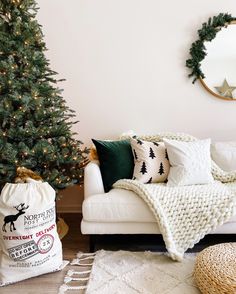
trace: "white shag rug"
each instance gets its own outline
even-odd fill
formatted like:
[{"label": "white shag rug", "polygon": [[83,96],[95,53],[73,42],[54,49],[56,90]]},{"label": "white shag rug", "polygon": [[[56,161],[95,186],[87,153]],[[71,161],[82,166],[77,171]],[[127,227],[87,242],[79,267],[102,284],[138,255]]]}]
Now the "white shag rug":
[{"label": "white shag rug", "polygon": [[111,251],[105,251],[101,250],[96,254],[86,293],[87,294],[138,294],[136,293],[149,294],[199,294],[200,292],[195,285],[192,277],[195,255],[185,254],[185,259],[181,262],[174,262],[169,257],[164,254],[147,252]]},{"label": "white shag rug", "polygon": [[[87,284],[85,287],[84,293],[89,294],[200,294],[201,292],[197,289],[192,276],[195,258],[195,254],[185,254],[185,257],[182,262],[176,262],[172,260],[164,253],[142,252],[118,251],[107,251],[101,250],[96,252],[92,267],[91,273]],[[81,267],[84,259],[80,259],[82,253],[78,253],[78,258],[72,261],[72,265]],[[73,289],[78,290],[79,290],[79,286]]]}]

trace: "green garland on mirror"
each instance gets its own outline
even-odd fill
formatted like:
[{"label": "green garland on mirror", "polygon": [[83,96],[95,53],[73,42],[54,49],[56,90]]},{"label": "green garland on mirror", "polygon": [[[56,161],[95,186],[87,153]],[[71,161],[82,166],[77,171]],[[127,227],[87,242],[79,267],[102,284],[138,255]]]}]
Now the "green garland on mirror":
[{"label": "green garland on mirror", "polygon": [[201,69],[201,62],[205,57],[207,54],[206,49],[204,43],[206,41],[212,41],[216,36],[217,32],[219,32],[223,27],[227,27],[230,22],[236,19],[235,17],[233,17],[229,14],[220,13],[219,15],[215,16],[209,18],[208,20],[209,21],[202,24],[202,28],[198,30],[198,33],[199,39],[193,43],[190,49],[190,53],[191,57],[190,59],[186,60],[186,65],[191,71],[191,73],[187,76],[192,77],[194,77],[193,82],[194,84],[197,79],[201,78],[205,78],[204,74]]}]

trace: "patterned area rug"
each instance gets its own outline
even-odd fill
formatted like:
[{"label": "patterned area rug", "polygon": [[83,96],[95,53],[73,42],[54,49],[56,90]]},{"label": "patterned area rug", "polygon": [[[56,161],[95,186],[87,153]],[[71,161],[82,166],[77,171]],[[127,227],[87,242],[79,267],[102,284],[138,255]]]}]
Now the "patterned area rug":
[{"label": "patterned area rug", "polygon": [[[174,262],[165,254],[161,253],[143,252],[117,251],[107,251],[101,250],[96,252],[95,258],[93,255],[83,256],[79,252],[79,257],[72,262],[73,266],[83,267],[88,266],[93,263],[90,277],[73,277],[73,271],[69,271],[70,276],[65,276],[65,284],[60,289],[60,293],[64,293],[68,291],[72,293],[101,294],[188,294],[200,294],[200,292],[196,287],[192,275],[195,257],[195,254],[185,254],[185,259],[181,262]],[[94,258],[94,261],[90,263],[87,261]],[[72,290],[79,290],[84,292],[76,292]],[[78,274],[79,271],[74,272]]]}]

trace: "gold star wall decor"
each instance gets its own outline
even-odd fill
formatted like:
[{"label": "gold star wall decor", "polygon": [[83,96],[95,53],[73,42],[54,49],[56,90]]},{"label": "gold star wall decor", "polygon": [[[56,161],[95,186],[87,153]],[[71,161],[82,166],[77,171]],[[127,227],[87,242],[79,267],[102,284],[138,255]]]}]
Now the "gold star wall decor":
[{"label": "gold star wall decor", "polygon": [[222,86],[215,87],[215,88],[218,92],[218,93],[224,97],[228,97],[234,99],[235,99],[232,93],[236,88],[236,86],[230,86],[225,78],[224,81],[222,85]]}]

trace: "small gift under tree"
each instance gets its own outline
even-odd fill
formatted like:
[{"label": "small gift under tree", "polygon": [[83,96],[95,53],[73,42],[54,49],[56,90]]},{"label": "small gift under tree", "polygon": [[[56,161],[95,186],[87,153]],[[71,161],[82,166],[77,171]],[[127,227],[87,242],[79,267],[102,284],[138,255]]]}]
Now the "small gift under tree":
[{"label": "small gift under tree", "polygon": [[41,28],[35,18],[37,9],[35,0],[0,0],[0,7],[0,130],[0,189],[8,182],[14,182],[17,167],[26,167],[36,172],[54,188],[61,189],[74,183],[79,183],[82,178],[83,164],[86,157],[86,150],[81,150],[82,142],[74,138],[71,129],[75,114],[66,104],[61,94],[62,90],[57,87],[56,73],[50,69],[49,62],[44,53],[46,49]]}]

